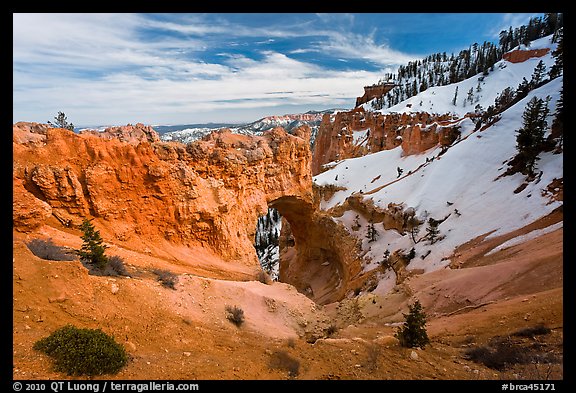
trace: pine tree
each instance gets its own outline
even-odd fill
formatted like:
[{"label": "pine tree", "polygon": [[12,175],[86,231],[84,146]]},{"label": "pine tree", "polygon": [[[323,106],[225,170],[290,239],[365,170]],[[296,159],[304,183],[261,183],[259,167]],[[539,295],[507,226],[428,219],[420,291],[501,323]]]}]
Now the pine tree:
[{"label": "pine tree", "polygon": [[405,321],[402,326],[398,328],[395,336],[399,341],[401,346],[411,348],[419,347],[422,348],[430,342],[426,329],[426,316],[418,299],[413,305],[409,306],[409,314],[403,314]]},{"label": "pine tree", "polygon": [[558,14],[554,13],[546,13],[544,17],[545,29],[543,34],[545,35],[549,35],[554,33],[557,31],[559,23],[558,18]]},{"label": "pine tree", "polygon": [[536,88],[542,81],[544,75],[546,71],[546,67],[543,61],[541,59],[537,64],[534,70],[532,75],[531,82],[530,82],[533,88]]},{"label": "pine tree", "polygon": [[522,172],[530,177],[534,175],[535,164],[538,159],[538,155],[541,151],[544,140],[544,135],[547,124],[546,118],[549,112],[548,105],[548,99],[547,101],[534,97],[528,103],[522,116],[523,122],[523,127],[517,131],[517,135],[516,139],[518,152],[517,157],[520,163]]},{"label": "pine tree", "polygon": [[368,225],[367,235],[366,236],[369,240],[369,242],[375,242],[379,234],[375,227],[373,222],[371,220]]},{"label": "pine tree", "polygon": [[421,224],[420,220],[414,215],[410,215],[406,221],[406,227],[409,232],[410,230],[410,234],[412,239],[415,244],[417,243],[415,236],[418,231]]},{"label": "pine tree", "polygon": [[277,209],[271,208],[272,212],[272,216],[275,222],[278,222],[280,219],[280,215]]},{"label": "pine tree", "polygon": [[102,244],[103,240],[100,235],[99,231],[95,229],[94,225],[92,224],[91,220],[84,219],[80,227],[83,233],[81,237],[83,241],[81,249],[75,252],[80,256],[80,259],[94,266],[99,269],[104,270],[108,263],[108,259],[104,254],[106,246]]},{"label": "pine tree", "polygon": [[563,145],[563,90],[563,86],[560,91],[560,95],[558,100],[557,100],[554,120],[553,121],[553,126],[560,135],[558,142],[558,147],[561,149]]},{"label": "pine tree", "polygon": [[420,92],[421,92],[427,89],[428,87],[428,83],[427,85],[426,79],[423,79],[420,85]]},{"label": "pine tree", "polygon": [[437,241],[438,234],[439,236],[439,231],[438,227],[440,222],[436,220],[431,217],[430,217],[428,221],[428,227],[426,228],[427,234],[426,236],[432,245],[433,244]]},{"label": "pine tree", "polygon": [[458,86],[456,86],[455,92],[452,102],[453,105],[456,106],[458,91]]},{"label": "pine tree", "polygon": [[62,112],[58,112],[58,116],[54,117],[55,121],[54,123],[48,121],[48,124],[54,127],[67,129],[71,131],[74,131],[74,126],[72,123],[68,123],[66,115]]},{"label": "pine tree", "polygon": [[495,99],[495,109],[499,112],[500,112],[507,108],[513,101],[515,97],[515,92],[510,87],[506,87]]},{"label": "pine tree", "polygon": [[384,267],[386,269],[390,268],[390,264],[389,266],[390,260],[390,252],[387,248],[383,254],[381,262],[380,260],[380,265]]},{"label": "pine tree", "polygon": [[415,249],[416,248],[412,247],[406,256],[408,260],[410,260],[411,262],[412,258],[413,260],[416,254]]},{"label": "pine tree", "polygon": [[499,44],[503,51],[505,52],[509,51],[510,47],[511,38],[507,30],[502,30],[499,35]]},{"label": "pine tree", "polygon": [[554,56],[555,61],[550,70],[549,74],[551,78],[555,78],[559,76],[562,72],[563,68],[563,28],[560,28],[557,32],[557,47],[552,53],[553,58]]},{"label": "pine tree", "polygon": [[516,90],[516,96],[520,99],[524,98],[528,94],[531,89],[531,85],[525,77],[523,77],[523,78]]},{"label": "pine tree", "polygon": [[470,103],[471,105],[474,101],[474,91],[473,87],[471,87],[468,92],[467,95],[467,101],[471,102]]}]

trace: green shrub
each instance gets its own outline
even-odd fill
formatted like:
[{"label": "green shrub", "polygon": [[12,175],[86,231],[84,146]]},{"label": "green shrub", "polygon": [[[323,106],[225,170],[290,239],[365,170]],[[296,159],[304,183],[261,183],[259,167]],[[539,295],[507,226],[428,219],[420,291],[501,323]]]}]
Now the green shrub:
[{"label": "green shrub", "polygon": [[64,247],[58,246],[53,243],[51,238],[47,240],[37,239],[31,239],[26,245],[34,255],[38,257],[46,260],[65,261],[71,261],[76,259],[74,251],[71,251]]},{"label": "green shrub", "polygon": [[128,357],[123,346],[115,342],[113,337],[107,335],[99,329],[82,329],[67,325],[52,333],[51,335],[36,342],[33,348],[46,354],[54,359],[56,370],[74,376],[88,375],[90,376],[116,373],[127,364]]},{"label": "green shrub", "polygon": [[115,255],[108,257],[108,265],[111,270],[116,274],[122,276],[129,276],[129,274],[125,267],[123,258],[119,256]]},{"label": "green shrub", "polygon": [[327,337],[330,337],[336,333],[338,329],[336,325],[335,324],[331,324],[326,328],[325,333]]},{"label": "green shrub", "polygon": [[530,358],[527,351],[520,346],[516,345],[508,338],[498,338],[491,341],[488,345],[467,349],[464,354],[466,358],[475,362],[480,363],[491,369],[502,371],[515,364],[525,364],[530,362]]},{"label": "green shrub", "polygon": [[523,329],[510,336],[502,337],[498,336],[494,337],[485,345],[466,349],[464,353],[465,358],[484,365],[489,368],[502,371],[512,368],[517,364],[548,364],[561,363],[561,357],[558,357],[554,350],[550,350],[545,344],[533,341],[534,335],[545,334],[546,328],[542,326],[537,326],[532,328]]},{"label": "green shrub", "polygon": [[49,121],[48,122],[49,125],[53,127],[57,127],[67,129],[71,131],[74,131],[74,127],[73,123],[69,123],[65,114],[64,113],[59,111],[58,116],[54,117],[55,122],[53,123]]},{"label": "green shrub", "polygon": [[292,357],[285,351],[275,351],[272,355],[268,366],[272,369],[278,369],[288,371],[289,377],[294,378],[299,375],[300,362],[296,359]]},{"label": "green shrub", "polygon": [[157,279],[164,287],[172,289],[176,289],[175,286],[178,280],[178,278],[176,274],[170,271],[161,269],[156,269],[152,272],[157,275]]},{"label": "green shrub", "polygon": [[244,313],[242,309],[238,306],[229,306],[228,304],[225,308],[226,312],[227,313],[226,318],[237,326],[240,326],[244,321]]},{"label": "green shrub", "polygon": [[425,325],[426,323],[426,314],[422,311],[422,307],[418,299],[413,305],[409,306],[409,314],[404,314],[405,320],[404,324],[400,327],[398,329],[395,336],[399,341],[402,346],[411,348],[418,347],[423,348],[429,341]]},{"label": "green shrub", "polygon": [[516,336],[525,337],[533,337],[537,335],[545,335],[550,333],[551,329],[547,327],[542,324],[539,324],[534,326],[521,329],[513,333],[512,335]]}]

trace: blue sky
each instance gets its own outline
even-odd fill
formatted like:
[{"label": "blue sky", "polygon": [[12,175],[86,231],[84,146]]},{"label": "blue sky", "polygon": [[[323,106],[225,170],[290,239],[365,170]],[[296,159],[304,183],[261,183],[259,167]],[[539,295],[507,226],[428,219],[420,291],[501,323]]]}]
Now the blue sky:
[{"label": "blue sky", "polygon": [[530,17],[542,14],[459,14],[408,13],[316,14],[295,13],[259,14],[34,14],[13,14],[13,121],[48,122],[61,110],[77,126],[116,125],[140,122],[147,124],[171,124],[252,121],[265,116],[332,108],[352,108],[356,97],[363,94],[363,86],[375,83],[387,72],[395,72],[400,65],[436,52],[456,53],[475,42],[498,41],[498,33],[503,29],[527,23]]}]

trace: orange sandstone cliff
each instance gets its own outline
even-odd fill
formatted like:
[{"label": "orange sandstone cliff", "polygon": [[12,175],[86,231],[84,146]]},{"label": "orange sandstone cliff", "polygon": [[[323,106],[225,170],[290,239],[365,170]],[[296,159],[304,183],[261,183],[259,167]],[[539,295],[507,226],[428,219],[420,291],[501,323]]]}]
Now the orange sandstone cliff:
[{"label": "orange sandstone cliff", "polygon": [[357,98],[355,107],[357,107],[375,98],[381,97],[384,95],[397,85],[393,83],[384,83],[380,84],[376,84],[371,86],[364,86],[364,95]]},{"label": "orange sandstone cliff", "polygon": [[324,164],[337,160],[362,156],[368,154],[401,146],[404,155],[417,154],[437,145],[445,146],[451,144],[458,136],[458,126],[451,114],[433,115],[425,112],[382,114],[378,112],[365,112],[363,108],[357,108],[351,111],[339,112],[334,115],[324,114],[315,143],[312,164],[312,171],[313,175],[320,173]]},{"label": "orange sandstone cliff", "polygon": [[503,57],[506,60],[512,63],[520,63],[534,57],[542,57],[546,55],[550,50],[549,48],[540,48],[542,49],[519,50],[515,50],[504,54]]},{"label": "orange sandstone cliff", "polygon": [[[211,134],[202,140],[186,145],[176,142],[160,142],[155,131],[141,124],[112,128],[102,133],[88,132],[77,134],[67,130],[20,123],[13,128],[13,221],[15,231],[31,232],[49,220],[68,228],[76,228],[85,217],[96,219],[99,227],[118,244],[135,247],[139,244],[153,245],[151,252],[157,252],[168,245],[208,250],[229,264],[252,267],[258,272],[258,262],[253,244],[257,218],[271,206],[276,207],[292,227],[292,243],[285,248],[281,278],[321,302],[335,301],[344,296],[348,279],[360,272],[360,263],[355,257],[355,241],[332,238],[325,233],[346,233],[319,211],[313,195],[311,173],[310,130],[308,126],[299,127],[292,136],[279,127],[259,136],[236,135],[225,129]],[[330,266],[323,265],[329,258]]]}]

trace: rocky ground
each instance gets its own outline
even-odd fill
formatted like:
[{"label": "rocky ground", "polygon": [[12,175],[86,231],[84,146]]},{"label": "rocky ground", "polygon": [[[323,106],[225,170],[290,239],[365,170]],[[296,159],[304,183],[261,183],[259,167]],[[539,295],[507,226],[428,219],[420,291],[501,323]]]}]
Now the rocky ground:
[{"label": "rocky ground", "polygon": [[[316,304],[287,284],[247,281],[243,272],[228,271],[208,254],[203,255],[180,249],[171,250],[171,258],[155,256],[152,251],[109,244],[108,255],[121,255],[132,278],[91,276],[79,261],[47,261],[34,256],[25,243],[34,238],[52,239],[57,245],[77,248],[81,245],[80,232],[48,223],[29,234],[14,232],[13,379],[64,379],[69,377],[54,371],[49,357],[32,349],[33,343],[65,324],[101,329],[123,344],[131,356],[128,365],[120,373],[94,378],[117,379],[412,379],[468,380],[473,379],[563,379],[563,228],[488,256],[486,252],[515,234],[486,242],[479,239],[458,249],[452,268],[411,277],[384,297],[370,293],[323,306]],[[427,328],[432,343],[423,349],[402,348],[394,337],[397,325],[403,321],[402,314],[415,299],[419,299],[429,317]],[[519,364],[500,370],[488,368],[467,358],[465,351],[506,341],[509,349],[530,355],[527,364]],[[151,271],[156,268],[168,269],[179,276],[175,289],[163,287]],[[226,319],[225,305],[239,305],[244,311],[245,321],[239,328]],[[514,333],[541,325],[550,329],[547,334],[521,336]],[[533,225],[547,226],[562,219],[562,212],[558,212]]]}]

